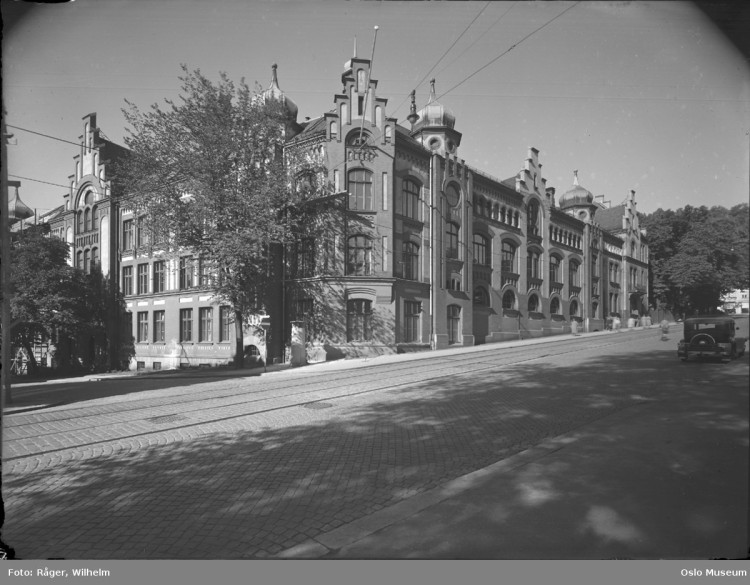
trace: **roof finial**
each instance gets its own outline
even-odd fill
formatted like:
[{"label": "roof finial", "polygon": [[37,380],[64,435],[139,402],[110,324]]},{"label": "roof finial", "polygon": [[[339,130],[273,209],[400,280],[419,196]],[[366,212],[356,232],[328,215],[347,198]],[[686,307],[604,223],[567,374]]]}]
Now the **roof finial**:
[{"label": "roof finial", "polygon": [[435,78],[432,78],[430,82],[431,89],[430,90],[430,94],[429,98],[428,103],[435,101],[436,99],[435,82],[436,82]]},{"label": "roof finial", "polygon": [[579,186],[578,177],[578,170],[574,170],[574,176],[573,185],[575,186]]},{"label": "roof finial", "polygon": [[410,97],[411,102],[410,107],[410,112],[407,118],[413,127],[414,123],[420,118],[416,111],[415,90],[411,90]]},{"label": "roof finial", "polygon": [[353,58],[357,58],[357,38],[358,37],[354,36],[353,56]]},{"label": "roof finial", "polygon": [[272,66],[272,80],[271,85],[274,86],[278,87],[277,70],[277,65],[275,62]]}]

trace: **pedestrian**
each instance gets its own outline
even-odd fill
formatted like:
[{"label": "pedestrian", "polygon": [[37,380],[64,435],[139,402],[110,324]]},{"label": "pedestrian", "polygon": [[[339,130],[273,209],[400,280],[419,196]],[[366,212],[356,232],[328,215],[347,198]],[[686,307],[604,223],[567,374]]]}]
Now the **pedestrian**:
[{"label": "pedestrian", "polygon": [[578,336],[578,323],[576,319],[572,319],[571,324],[571,332],[573,336]]},{"label": "pedestrian", "polygon": [[620,332],[620,328],[621,324],[619,317],[615,316],[613,319],[613,327],[615,332],[618,333]]},{"label": "pedestrian", "polygon": [[667,341],[668,339],[669,326],[669,322],[665,319],[661,321],[659,325],[661,333],[661,340],[663,341]]}]

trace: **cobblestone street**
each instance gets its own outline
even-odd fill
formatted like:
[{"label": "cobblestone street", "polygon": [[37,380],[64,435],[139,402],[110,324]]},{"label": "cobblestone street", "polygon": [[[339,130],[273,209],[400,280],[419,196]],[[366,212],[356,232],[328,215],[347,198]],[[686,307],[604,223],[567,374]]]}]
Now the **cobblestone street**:
[{"label": "cobblestone street", "polygon": [[10,415],[6,417],[4,489],[8,518],[3,535],[21,558],[266,558],[521,452],[543,441],[656,399],[662,389],[635,386],[625,376],[602,376],[603,357],[616,368],[624,367],[635,351],[642,360],[657,334],[646,331],[576,340],[575,353],[563,342],[468,352],[437,360],[425,359],[337,371],[279,372],[262,377],[213,379],[158,389]]}]

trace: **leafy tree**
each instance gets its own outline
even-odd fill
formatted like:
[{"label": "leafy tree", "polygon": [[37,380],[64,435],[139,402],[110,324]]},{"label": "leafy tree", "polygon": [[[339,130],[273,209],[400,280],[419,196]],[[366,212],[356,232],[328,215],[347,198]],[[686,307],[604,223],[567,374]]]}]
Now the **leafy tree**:
[{"label": "leafy tree", "polygon": [[11,300],[11,328],[13,345],[24,349],[28,357],[29,374],[34,374],[38,367],[33,350],[36,343],[50,341],[55,344],[55,363],[60,368],[81,367],[86,370],[106,368],[110,350],[108,324],[114,313],[112,303],[113,298],[120,312],[124,312],[123,300],[112,291],[111,284],[97,269],[90,275],[67,264],[68,244],[56,238],[47,235],[42,227],[35,227],[15,235],[11,255],[11,285],[13,292]]},{"label": "leafy tree", "polygon": [[748,225],[750,215],[747,204],[740,204],[729,210],[723,207],[686,207],[675,211],[658,209],[655,213],[644,216],[642,225],[647,228],[651,256],[652,302],[663,305],[675,312],[682,314],[709,312],[719,306],[721,297],[733,289],[748,288],[748,253],[750,246],[748,235]]},{"label": "leafy tree", "polygon": [[287,167],[301,168],[295,161],[284,160],[284,144],[290,122],[282,104],[275,100],[265,100],[242,81],[237,86],[222,72],[217,83],[183,66],[181,95],[178,101],[166,100],[164,107],[155,103],[146,112],[129,102],[124,114],[131,128],[125,142],[131,153],[119,173],[130,205],[150,225],[154,242],[175,255],[190,253],[197,255],[204,267],[208,267],[211,277],[206,284],[218,299],[234,308],[237,345],[234,363],[241,365],[243,326],[253,316],[266,312],[282,281],[282,247],[293,240],[302,220],[300,214],[288,214],[287,209],[325,189],[293,189]]}]

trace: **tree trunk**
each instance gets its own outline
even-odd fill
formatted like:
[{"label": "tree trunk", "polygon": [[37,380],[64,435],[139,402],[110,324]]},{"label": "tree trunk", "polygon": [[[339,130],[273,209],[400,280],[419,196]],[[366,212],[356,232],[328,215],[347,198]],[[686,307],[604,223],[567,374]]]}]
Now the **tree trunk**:
[{"label": "tree trunk", "polygon": [[235,313],[235,344],[236,346],[234,358],[234,367],[239,368],[244,367],[244,335],[243,318],[241,312],[236,310]]},{"label": "tree trunk", "polygon": [[32,375],[36,374],[37,370],[37,363],[34,355],[34,351],[32,345],[26,337],[21,340],[21,344],[25,350],[27,354],[28,359],[27,368],[27,374]]}]

